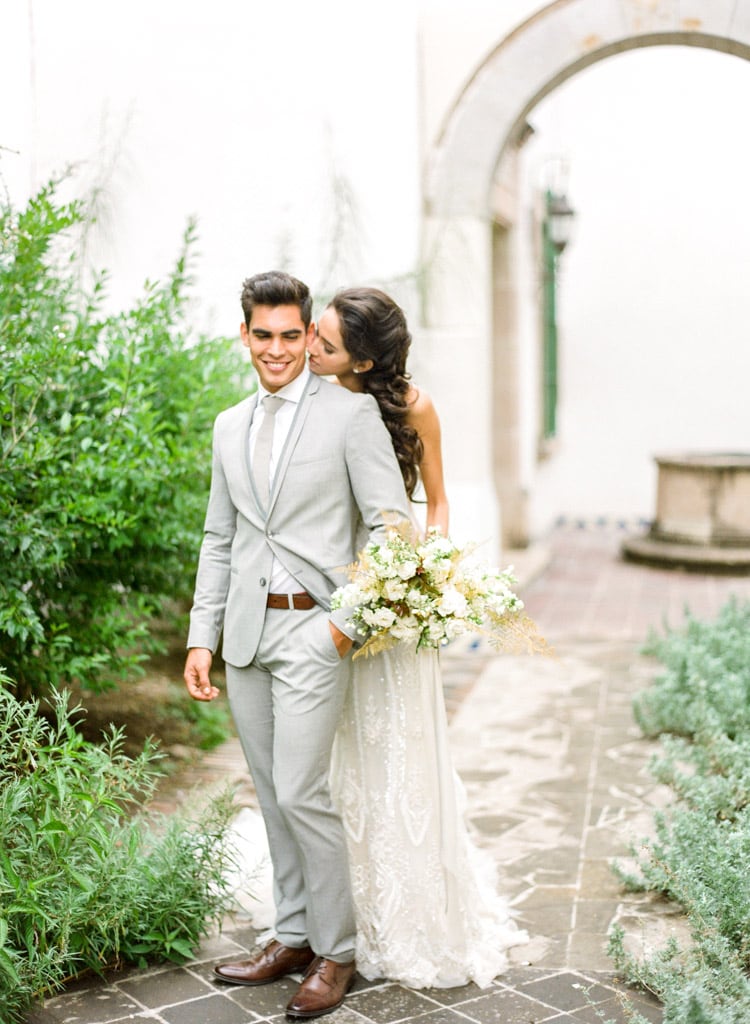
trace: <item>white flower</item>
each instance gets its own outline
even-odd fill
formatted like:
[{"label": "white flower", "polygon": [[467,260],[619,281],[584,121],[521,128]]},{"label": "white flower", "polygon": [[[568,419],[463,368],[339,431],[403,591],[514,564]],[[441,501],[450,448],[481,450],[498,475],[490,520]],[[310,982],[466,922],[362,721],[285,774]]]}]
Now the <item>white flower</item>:
[{"label": "white flower", "polygon": [[331,604],[333,608],[349,608],[356,607],[361,604],[366,603],[366,596],[360,587],[357,583],[350,583],[338,589],[333,596]]},{"label": "white flower", "polygon": [[425,611],[429,608],[430,602],[430,597],[415,587],[408,589],[405,595],[406,604],[414,611]]},{"label": "white flower", "polygon": [[434,557],[449,557],[457,550],[451,541],[446,537],[441,534],[431,534],[427,541],[418,549],[425,554]]},{"label": "white flower", "polygon": [[390,631],[392,636],[398,640],[412,640],[417,638],[420,632],[420,627],[417,619],[413,616],[407,616],[396,620]]},{"label": "white flower", "polygon": [[406,581],[411,579],[417,574],[418,564],[416,561],[408,560],[397,565],[397,572],[400,579]]},{"label": "white flower", "polygon": [[472,627],[462,619],[446,619],[444,625],[445,640],[452,640],[466,633]]},{"label": "white flower", "polygon": [[372,628],[378,630],[386,630],[391,628],[397,620],[397,616],[390,608],[384,607],[374,609],[366,608],[362,609],[362,617],[365,623]]},{"label": "white flower", "polygon": [[455,587],[447,586],[442,593],[437,608],[439,614],[446,617],[451,616],[463,616],[466,612],[468,607],[466,599]]},{"label": "white flower", "polygon": [[396,579],[390,579],[385,582],[383,589],[383,593],[386,599],[390,601],[400,601],[405,598],[407,591],[406,584]]},{"label": "white flower", "polygon": [[397,575],[397,567],[395,564],[395,554],[390,548],[383,546],[370,553],[375,565],[376,574],[379,579],[384,579],[391,578]]},{"label": "white flower", "polygon": [[432,619],[428,622],[424,631],[425,640],[427,639],[434,643],[438,643],[444,636],[444,621]]},{"label": "white flower", "polygon": [[418,549],[418,553],[426,570],[431,572],[440,569],[447,569],[452,563],[452,557],[456,551],[454,545],[446,538],[439,535],[435,535]]}]

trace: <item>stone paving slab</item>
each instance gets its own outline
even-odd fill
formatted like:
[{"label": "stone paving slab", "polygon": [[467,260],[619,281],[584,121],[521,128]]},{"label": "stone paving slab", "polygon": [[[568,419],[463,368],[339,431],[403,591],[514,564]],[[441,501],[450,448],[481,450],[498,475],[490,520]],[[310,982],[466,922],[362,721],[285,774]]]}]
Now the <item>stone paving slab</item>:
[{"label": "stone paving slab", "polygon": [[[613,854],[627,856],[626,827],[649,823],[640,814],[657,800],[654,787],[643,773],[648,748],[625,715],[620,729],[604,725],[610,705],[619,711],[628,691],[641,683],[641,672],[630,672],[629,650],[617,645],[595,645],[592,664],[585,655],[590,645],[561,650],[552,658],[491,658],[452,719],[457,768],[466,788],[468,818],[477,842],[502,865],[501,888],[532,937],[530,944],[510,951],[514,967],[487,991],[473,987],[413,992],[398,985],[358,982],[343,1008],[329,1017],[333,1024],[387,1024],[418,1019],[426,1024],[458,1024],[462,1021],[545,1022],[626,1021],[621,993],[605,951],[606,933],[613,920],[627,920],[634,928],[649,908],[643,897],[624,897],[608,865]],[[296,988],[291,979],[260,989],[230,988],[212,980],[212,965],[219,959],[243,958],[253,946],[256,932],[242,923],[205,944],[197,961],[183,968],[110,975],[105,983],[90,981],[53,1000],[30,1019],[29,1024],[110,1024],[148,1019],[166,1024],[235,1024],[284,1018],[284,1006]],[[658,1006],[645,1002],[652,1021],[660,1020]]]},{"label": "stone paving slab", "polygon": [[[624,989],[612,972],[516,967],[484,990],[472,985],[449,989],[410,990],[389,982],[370,983],[358,978],[343,1007],[327,1017],[331,1024],[393,1024],[413,1020],[425,1024],[530,1024],[609,1021],[613,1024],[625,1024]],[[122,1024],[149,1020],[158,1024],[247,1024],[285,1021],[284,1006],[294,992],[297,982],[293,977],[265,987],[230,987],[213,980],[210,967],[217,958],[245,957],[254,947],[253,935],[247,929],[211,941],[201,951],[202,958],[186,967],[111,974],[103,981],[79,982],[68,994],[48,1000],[44,1010],[33,1013],[28,1023],[43,1021],[47,1024]],[[662,1019],[658,1003],[643,994],[628,992],[633,1008],[655,1024]]]},{"label": "stone paving slab", "polygon": [[[624,894],[610,867],[615,858],[628,865],[629,844],[650,833],[653,810],[664,805],[669,793],[653,782],[646,767],[654,745],[640,736],[631,714],[632,696],[649,682],[658,667],[638,651],[650,628],[681,624],[686,605],[699,617],[713,617],[730,594],[750,599],[750,581],[626,564],[618,558],[622,532],[575,525],[555,531],[545,552],[514,553],[526,607],[554,648],[553,655],[533,658],[499,655],[472,641],[447,649],[443,661],[454,758],[466,790],[468,819],[477,844],[490,852],[500,868],[499,886],[532,938],[529,944],[511,951],[512,966],[488,988],[412,991],[395,984],[358,981],[341,1009],[326,1018],[333,1024],[392,1024],[415,1021],[425,1024],[562,1024],[627,1023],[626,998],[648,1021],[660,1022],[663,1013],[655,1000],[620,984],[606,955],[606,936],[613,922],[624,924],[633,948],[658,945],[682,926],[674,908],[645,894]],[[122,1024],[126,1021],[149,1021],[165,1024],[239,1024],[284,1020],[284,1006],[296,988],[292,978],[263,988],[231,988],[213,980],[213,963],[245,955],[255,946],[257,932],[241,916],[206,942],[189,965],[109,973],[105,979],[83,979],[32,1012],[27,1024]],[[254,796],[236,739],[204,758],[199,777],[194,769],[170,783],[160,797],[162,811],[181,802],[198,782],[206,790],[228,779],[240,785],[240,803],[253,806]]]},{"label": "stone paving slab", "polygon": [[[627,713],[633,695],[646,684],[654,667],[637,658],[628,645],[602,643],[559,646],[554,656],[543,658],[497,658],[488,666],[463,707],[458,710],[451,727],[457,768],[467,788],[468,814],[478,844],[489,851],[501,869],[500,885],[532,938],[530,945],[512,953],[540,967],[611,971],[606,945],[611,923],[627,919],[635,935],[645,934],[640,919],[649,919],[649,940],[654,941],[653,899],[642,894],[625,894],[610,867],[615,860],[630,865],[630,843],[650,834],[653,810],[665,804],[669,791],[653,782],[646,767],[656,745],[642,737]],[[660,913],[656,918],[668,934],[674,922]]]}]

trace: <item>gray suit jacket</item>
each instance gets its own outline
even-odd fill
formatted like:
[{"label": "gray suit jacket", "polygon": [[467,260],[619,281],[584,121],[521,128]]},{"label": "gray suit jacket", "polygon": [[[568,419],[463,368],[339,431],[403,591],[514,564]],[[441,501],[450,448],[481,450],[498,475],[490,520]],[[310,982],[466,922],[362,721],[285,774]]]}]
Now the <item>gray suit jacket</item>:
[{"label": "gray suit jacket", "polygon": [[[262,630],[274,554],[316,602],[328,610],[333,590],[347,579],[345,569],[357,556],[357,527],[363,523],[370,539],[381,539],[392,516],[409,518],[408,501],[388,432],[383,423],[375,400],[311,375],[277,466],[267,515],[256,495],[249,459],[249,430],[257,394],[220,413],[214,425],[212,481],[198,567],[188,646],[216,650],[223,627],[223,656],[228,663],[240,667],[252,662]],[[354,637],[341,609],[330,616],[343,632]]]}]

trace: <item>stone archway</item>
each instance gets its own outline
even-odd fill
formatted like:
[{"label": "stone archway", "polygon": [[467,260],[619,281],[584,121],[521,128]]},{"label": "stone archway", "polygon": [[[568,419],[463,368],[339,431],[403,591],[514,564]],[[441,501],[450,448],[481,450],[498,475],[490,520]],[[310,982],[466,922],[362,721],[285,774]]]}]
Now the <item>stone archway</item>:
[{"label": "stone archway", "polygon": [[[523,488],[518,469],[519,401],[514,376],[519,356],[513,345],[513,313],[506,310],[503,345],[495,345],[497,298],[498,223],[502,224],[502,295],[511,296],[513,213],[498,215],[496,177],[503,156],[511,159],[524,131],[528,114],[548,94],[579,71],[614,54],[638,48],[663,45],[698,46],[750,59],[750,0],[555,0],[526,20],[502,40],[475,72],[456,100],[427,159],[424,190],[423,263],[430,269],[424,306],[425,328],[431,362],[442,368],[431,383],[444,414],[448,474],[457,497],[457,517],[466,533],[481,537],[523,538]],[[457,345],[469,364],[487,370],[469,383],[444,371],[446,366],[455,367]],[[517,520],[505,529],[498,528],[504,513]],[[462,391],[471,385],[472,401],[466,401]]]}]

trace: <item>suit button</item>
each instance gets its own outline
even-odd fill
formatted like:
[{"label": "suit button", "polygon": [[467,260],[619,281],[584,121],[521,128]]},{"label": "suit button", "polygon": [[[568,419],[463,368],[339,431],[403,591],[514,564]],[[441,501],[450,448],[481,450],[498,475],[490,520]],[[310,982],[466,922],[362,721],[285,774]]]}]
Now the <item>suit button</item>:
[{"label": "suit button", "polygon": [[260,586],[264,587],[268,584],[266,578],[261,577],[259,581]]}]

